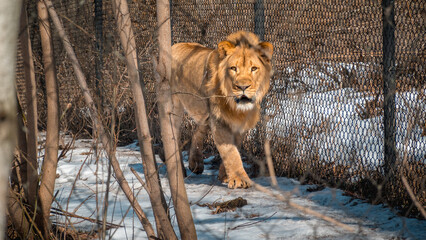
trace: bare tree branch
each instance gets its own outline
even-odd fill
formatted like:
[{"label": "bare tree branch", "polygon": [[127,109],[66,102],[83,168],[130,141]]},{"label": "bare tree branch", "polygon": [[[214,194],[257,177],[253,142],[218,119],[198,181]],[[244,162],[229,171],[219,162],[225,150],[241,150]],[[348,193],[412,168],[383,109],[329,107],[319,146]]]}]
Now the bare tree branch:
[{"label": "bare tree branch", "polygon": [[173,104],[171,100],[171,91],[169,81],[171,74],[171,36],[170,13],[169,0],[159,0],[157,3],[157,19],[158,29],[159,57],[158,66],[154,71],[157,84],[157,92],[158,108],[160,119],[161,133],[165,155],[165,158],[172,197],[180,231],[181,238],[185,240],[188,239],[197,239],[195,228],[188,200],[184,182],[184,177],[180,151],[178,142],[180,137],[176,135],[178,126],[175,126],[176,120],[173,114]]},{"label": "bare tree branch", "polygon": [[47,104],[47,125],[46,134],[45,157],[43,162],[39,195],[42,210],[42,214],[45,229],[44,236],[47,240],[48,236],[47,233],[51,230],[50,215],[50,210],[53,199],[54,190],[56,177],[56,173],[58,158],[59,132],[59,106],[58,87],[57,83],[53,50],[50,26],[48,18],[48,12],[43,1],[39,0],[37,3],[38,16],[43,58],[43,62],[46,86]]},{"label": "bare tree branch", "polygon": [[402,181],[406,189],[409,194],[410,197],[424,218],[426,219],[426,213],[425,209],[420,203],[417,199],[411,188],[408,183],[407,179],[403,176],[401,176]]},{"label": "bare tree branch", "polygon": [[26,117],[27,121],[26,125],[28,129],[27,136],[27,165],[28,163],[27,172],[27,181],[24,185],[26,188],[26,197],[31,207],[34,209],[37,203],[38,175],[37,171],[38,167],[37,158],[37,138],[38,134],[37,127],[37,106],[36,85],[34,67],[31,44],[28,25],[27,13],[25,4],[23,4],[21,9],[20,28],[20,34],[19,38],[21,45],[24,64],[25,79],[26,91],[27,115]]},{"label": "bare tree branch", "polygon": [[123,173],[113,150],[110,145],[111,140],[101,123],[96,106],[88,88],[86,80],[68,37],[56,12],[51,1],[49,0],[44,0],[48,9],[51,19],[57,30],[67,53],[70,59],[80,87],[82,89],[84,98],[86,103],[89,108],[91,117],[96,123],[96,128],[113,168],[118,183],[128,199],[145,230],[149,239],[155,237],[155,233],[150,223],[133,194]]},{"label": "bare tree branch", "polygon": [[264,148],[265,148],[265,152],[268,168],[268,169],[270,176],[271,180],[271,184],[273,187],[277,187],[278,186],[277,181],[273,164],[272,159],[270,147],[270,141],[268,140],[266,140]]},{"label": "bare tree branch", "polygon": [[170,239],[177,239],[166,210],[167,206],[159,178],[151,141],[151,136],[149,128],[144,97],[140,81],[136,48],[136,44],[132,27],[128,5],[126,0],[114,0],[113,3],[114,10],[117,21],[117,27],[122,45],[124,50],[128,73],[135,102],[136,120],[137,130],[145,176],[147,184],[147,189],[154,212],[156,222],[158,237]]}]

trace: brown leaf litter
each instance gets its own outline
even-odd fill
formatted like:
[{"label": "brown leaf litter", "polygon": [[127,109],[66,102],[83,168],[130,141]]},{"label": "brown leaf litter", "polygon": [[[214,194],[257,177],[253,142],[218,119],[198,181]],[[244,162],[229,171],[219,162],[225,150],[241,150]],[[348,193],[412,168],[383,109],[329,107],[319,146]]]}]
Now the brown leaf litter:
[{"label": "brown leaf litter", "polygon": [[216,214],[224,212],[228,212],[235,211],[236,209],[244,206],[247,205],[247,200],[241,197],[239,197],[234,199],[223,202],[213,202],[211,205],[210,203],[200,204],[199,203],[196,205],[203,207],[207,207],[211,209],[211,210],[215,210],[211,213],[213,214]]}]

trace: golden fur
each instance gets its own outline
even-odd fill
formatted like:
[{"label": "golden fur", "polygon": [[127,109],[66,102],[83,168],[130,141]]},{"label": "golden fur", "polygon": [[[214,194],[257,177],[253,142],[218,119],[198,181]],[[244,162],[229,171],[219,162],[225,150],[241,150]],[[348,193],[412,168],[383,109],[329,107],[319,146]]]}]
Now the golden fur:
[{"label": "golden fur", "polygon": [[269,88],[272,71],[271,61],[273,49],[272,44],[265,42],[260,42],[255,34],[248,32],[241,31],[229,35],[226,40],[219,43],[216,49],[211,49],[196,43],[183,43],[175,44],[172,48],[173,62],[171,84],[174,107],[175,126],[179,128],[184,110],[194,119],[198,126],[192,138],[189,160],[189,169],[198,174],[202,173],[204,168],[202,156],[202,147],[204,138],[208,129],[211,128],[214,141],[222,159],[222,163],[219,173],[219,177],[223,182],[227,182],[229,188],[250,187],[250,180],[243,167],[238,149],[244,133],[255,126],[260,117],[260,105],[262,100]]}]

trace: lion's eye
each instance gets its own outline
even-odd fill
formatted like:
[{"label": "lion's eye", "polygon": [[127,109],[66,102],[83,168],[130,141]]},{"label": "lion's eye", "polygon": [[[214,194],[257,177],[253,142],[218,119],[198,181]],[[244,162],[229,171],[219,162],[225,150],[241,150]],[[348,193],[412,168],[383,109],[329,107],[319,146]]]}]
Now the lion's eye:
[{"label": "lion's eye", "polygon": [[229,68],[231,69],[231,70],[236,72],[237,70],[238,69],[234,66],[233,66]]},{"label": "lion's eye", "polygon": [[252,73],[253,72],[259,69],[258,68],[258,67],[253,66],[251,69]]}]

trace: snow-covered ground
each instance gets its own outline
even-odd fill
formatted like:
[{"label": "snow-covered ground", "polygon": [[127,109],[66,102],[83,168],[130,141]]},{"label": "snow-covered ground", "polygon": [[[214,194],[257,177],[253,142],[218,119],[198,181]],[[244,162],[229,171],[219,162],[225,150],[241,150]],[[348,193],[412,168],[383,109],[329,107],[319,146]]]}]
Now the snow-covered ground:
[{"label": "snow-covered ground", "polygon": [[[287,207],[285,203],[252,188],[231,190],[216,180],[217,170],[212,168],[211,158],[205,160],[205,172],[201,175],[190,175],[186,180],[187,191],[199,239],[361,239],[426,239],[426,220],[411,219],[399,216],[391,210],[382,205],[371,205],[365,201],[345,196],[341,190],[327,188],[317,191],[310,191],[317,186],[307,185],[300,185],[298,181],[286,178],[278,178],[279,188],[283,191],[291,191],[293,202],[320,212],[356,229],[356,233],[350,233],[329,223]],[[107,161],[103,157],[96,162],[91,150],[91,140],[77,140],[64,159],[59,160],[56,185],[58,207],[81,216],[95,218],[102,216],[108,171]],[[122,226],[108,230],[107,239],[146,239],[146,234],[113,176],[109,188],[107,222]],[[144,178],[140,155],[136,143],[117,149],[117,156],[126,178],[133,189],[141,206],[154,225],[154,220],[148,196],[130,170],[131,166]],[[232,212],[213,214],[211,209],[197,205],[233,199],[241,197],[247,200],[247,205]],[[55,215],[51,219],[57,223],[68,223],[69,227],[85,230],[97,228],[96,224],[77,218],[66,218]],[[171,202],[165,166],[158,161],[162,183],[167,199]],[[254,182],[270,188],[269,178],[255,178]],[[173,224],[177,233],[178,231],[176,219],[171,208]]]},{"label": "snow-covered ground", "polygon": [[[374,100],[375,96],[365,92],[359,92],[350,88],[344,88],[331,91],[319,92],[314,91],[288,95],[277,104],[266,110],[266,114],[273,116],[266,125],[271,137],[273,135],[284,138],[297,135],[293,155],[296,159],[303,159],[316,150],[321,161],[337,163],[352,166],[361,164],[366,168],[373,168],[383,165],[384,149],[383,113],[364,119],[358,114],[359,108],[365,107],[366,101]],[[426,100],[424,96],[426,92],[421,93],[413,90],[405,92],[398,92],[395,99],[396,109],[395,119],[396,149],[401,160],[406,154],[410,161],[418,161],[426,164],[426,137],[422,135],[422,124],[426,118]]]}]

